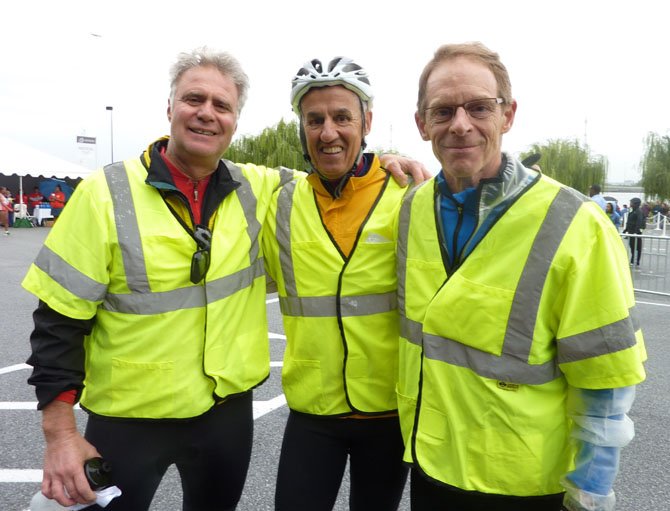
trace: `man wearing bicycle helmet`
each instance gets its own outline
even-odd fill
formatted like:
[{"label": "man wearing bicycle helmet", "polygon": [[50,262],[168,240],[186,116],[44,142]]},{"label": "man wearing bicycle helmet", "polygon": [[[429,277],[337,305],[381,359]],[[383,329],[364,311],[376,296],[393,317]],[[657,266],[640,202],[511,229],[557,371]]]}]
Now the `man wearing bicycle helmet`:
[{"label": "man wearing bicycle helmet", "polygon": [[351,485],[350,506],[351,510],[397,510],[408,473],[401,462],[403,446],[398,421],[395,388],[398,360],[394,220],[404,192],[389,176],[374,153],[365,153],[365,137],[371,129],[373,96],[367,72],[351,59],[338,57],[328,61],[310,60],[298,72],[292,82],[291,103],[300,120],[300,136],[310,175],[278,190],[266,220],[264,246],[267,270],[277,283],[287,340],[282,377],[284,391],[290,411],[280,457],[275,502],[277,510],[309,509],[313,511],[333,509],[348,459]]}]

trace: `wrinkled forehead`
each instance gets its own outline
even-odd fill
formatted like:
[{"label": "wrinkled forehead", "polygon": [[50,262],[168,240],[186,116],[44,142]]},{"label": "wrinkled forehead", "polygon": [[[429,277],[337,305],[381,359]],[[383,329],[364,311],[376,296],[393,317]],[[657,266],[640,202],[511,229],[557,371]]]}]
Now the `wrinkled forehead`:
[{"label": "wrinkled forehead", "polygon": [[439,62],[429,76],[426,85],[426,96],[430,97],[436,94],[449,94],[460,95],[462,100],[473,99],[466,97],[470,93],[474,97],[496,97],[498,89],[496,78],[490,68],[485,64],[472,58],[464,57],[456,57]]},{"label": "wrinkled forehead", "polygon": [[321,110],[340,109],[359,110],[361,107],[361,101],[358,95],[352,91],[341,85],[332,85],[321,87],[313,87],[301,98],[300,105],[300,110],[304,115],[310,111]]}]

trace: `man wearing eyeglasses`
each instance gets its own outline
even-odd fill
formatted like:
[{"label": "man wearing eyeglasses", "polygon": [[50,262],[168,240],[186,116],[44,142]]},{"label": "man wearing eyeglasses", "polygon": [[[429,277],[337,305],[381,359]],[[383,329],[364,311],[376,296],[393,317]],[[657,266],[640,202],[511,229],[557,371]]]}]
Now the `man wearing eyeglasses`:
[{"label": "man wearing eyeglasses", "polygon": [[[175,463],[181,476],[184,511],[235,510],[243,488],[250,457],[253,432],[252,390],[268,377],[270,363],[265,306],[266,287],[260,232],[275,188],[295,175],[250,164],[240,165],[221,159],[230,143],[247,96],[248,78],[235,58],[202,47],[180,55],[172,70],[167,113],[171,134],[154,142],[139,158],[113,163],[81,183],[22,283],[40,299],[31,340],[33,373],[28,381],[35,386],[47,444],[41,492],[66,506],[95,500],[82,471],[84,460],[100,455],[112,464],[115,484],[124,492],[105,509],[131,511],[147,509],[168,466]],[[72,407],[77,398],[89,415],[84,438],[78,433]]]},{"label": "man wearing eyeglasses", "polygon": [[405,443],[405,461],[412,463],[411,498],[413,511],[441,509],[514,511],[613,510],[615,501],[612,487],[618,466],[619,450],[633,438],[633,425],[627,415],[633,401],[635,385],[645,378],[643,363],[646,357],[642,335],[634,314],[635,301],[625,251],[614,228],[589,198],[523,165],[510,154],[501,150],[502,136],[512,128],[517,105],[512,96],[508,74],[498,55],[479,43],[440,46],[420,77],[416,122],[422,138],[430,143],[443,169],[436,178],[408,192],[400,211],[398,241],[398,283],[401,324],[400,373],[398,387],[399,410]]}]

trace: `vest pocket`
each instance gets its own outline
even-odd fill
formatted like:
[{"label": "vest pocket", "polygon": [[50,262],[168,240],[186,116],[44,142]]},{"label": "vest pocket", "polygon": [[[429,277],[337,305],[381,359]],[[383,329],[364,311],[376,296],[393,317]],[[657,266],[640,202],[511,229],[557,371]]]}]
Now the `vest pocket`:
[{"label": "vest pocket", "polygon": [[424,332],[443,337],[494,355],[501,355],[507,326],[507,322],[515,291],[486,285],[466,278],[456,272],[443,287],[429,305],[425,316]]},{"label": "vest pocket", "polygon": [[152,362],[140,363],[114,358],[112,364],[111,384],[109,393],[111,398],[110,414],[125,417],[159,418],[171,415],[174,402],[175,386],[174,362]]},{"label": "vest pocket", "polygon": [[398,409],[400,418],[401,432],[405,445],[409,445],[413,425],[417,402],[415,398],[405,395],[400,390],[399,385],[397,385],[396,390]]},{"label": "vest pocket", "polygon": [[321,364],[319,360],[297,360],[285,361],[285,364],[282,379],[285,393],[289,407],[294,410],[309,413],[318,413],[323,412],[324,408],[323,403],[323,394]]},{"label": "vest pocket", "polygon": [[497,488],[505,493],[517,495],[534,495],[557,492],[562,490],[548,490],[544,485],[557,482],[546,479],[546,468],[542,464],[548,459],[561,459],[561,453],[546,453],[544,438],[542,434],[530,431],[506,432],[495,429],[486,429],[472,428],[467,443],[470,448],[470,459],[477,460],[483,460],[473,477],[479,477],[493,488]]}]

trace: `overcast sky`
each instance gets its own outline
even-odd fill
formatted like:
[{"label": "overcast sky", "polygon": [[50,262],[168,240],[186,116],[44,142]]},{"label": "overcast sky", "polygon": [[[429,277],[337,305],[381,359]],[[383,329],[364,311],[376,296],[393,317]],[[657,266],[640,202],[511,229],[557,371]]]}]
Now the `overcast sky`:
[{"label": "overcast sky", "polygon": [[[368,69],[376,96],[370,146],[394,149],[423,161],[434,172],[440,170],[427,142],[421,140],[413,120],[419,73],[440,44],[478,40],[499,53],[510,74],[518,109],[513,129],[503,139],[503,149],[518,155],[532,144],[560,138],[578,139],[596,153],[609,158],[609,182],[638,179],[645,137],[649,131],[666,134],[670,128],[670,32],[667,28],[670,11],[665,0],[617,2],[593,0],[533,1],[364,1],[200,1],[24,1],[4,7],[0,23],[0,133],[74,162],[96,167],[111,160],[111,120],[113,124],[113,155],[115,160],[136,156],[154,139],[169,132],[166,111],[169,90],[168,69],[179,51],[203,45],[230,51],[240,60],[251,80],[250,96],[240,119],[237,135],[254,134],[282,119],[294,119],[289,103],[290,79],[303,62],[315,57],[349,56]],[[96,152],[86,158],[75,141],[78,134],[97,138]],[[104,107],[113,106],[112,115]]]}]

